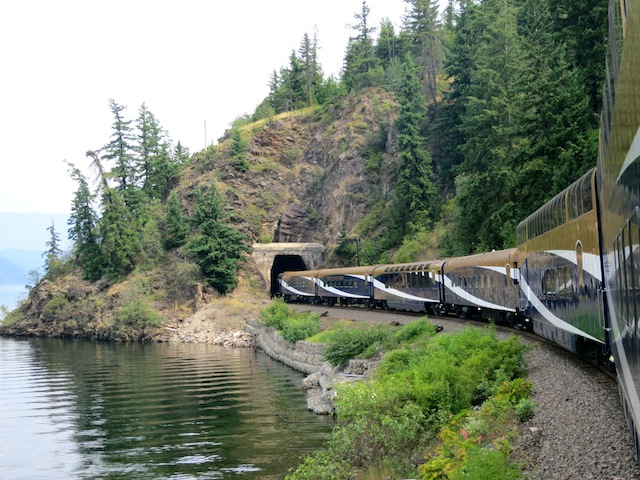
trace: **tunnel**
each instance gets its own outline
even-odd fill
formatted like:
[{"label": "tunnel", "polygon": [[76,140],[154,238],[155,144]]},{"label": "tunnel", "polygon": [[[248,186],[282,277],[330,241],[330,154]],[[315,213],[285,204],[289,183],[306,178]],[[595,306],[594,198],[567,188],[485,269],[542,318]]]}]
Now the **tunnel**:
[{"label": "tunnel", "polygon": [[274,259],[272,268],[271,269],[271,294],[272,296],[276,294],[278,290],[278,277],[280,273],[287,271],[299,271],[306,270],[307,268],[303,259],[300,255],[276,255]]}]

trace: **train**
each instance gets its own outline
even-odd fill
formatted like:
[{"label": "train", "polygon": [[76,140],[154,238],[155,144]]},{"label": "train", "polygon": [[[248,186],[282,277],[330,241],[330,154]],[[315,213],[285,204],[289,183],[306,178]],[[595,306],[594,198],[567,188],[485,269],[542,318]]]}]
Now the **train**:
[{"label": "train", "polygon": [[609,5],[609,52],[606,58],[598,157],[595,166],[520,223],[516,231],[517,242],[514,248],[460,257],[407,263],[282,272],[278,277],[276,293],[287,301],[322,303],[329,305],[360,305],[370,308],[385,308],[489,320],[530,331],[594,363],[616,372],[622,405],[636,451],[636,457],[640,460],[640,4],[635,0],[610,0]]}]

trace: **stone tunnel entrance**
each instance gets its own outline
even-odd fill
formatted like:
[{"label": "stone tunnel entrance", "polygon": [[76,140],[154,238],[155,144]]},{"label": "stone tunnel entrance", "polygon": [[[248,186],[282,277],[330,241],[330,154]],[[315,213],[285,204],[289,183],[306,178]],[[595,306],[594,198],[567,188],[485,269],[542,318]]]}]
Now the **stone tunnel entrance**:
[{"label": "stone tunnel entrance", "polygon": [[323,245],[316,243],[271,243],[267,244],[253,244],[253,257],[259,270],[265,281],[272,295],[277,292],[277,279],[279,274],[285,271],[290,271],[311,270],[318,269],[325,250]]}]

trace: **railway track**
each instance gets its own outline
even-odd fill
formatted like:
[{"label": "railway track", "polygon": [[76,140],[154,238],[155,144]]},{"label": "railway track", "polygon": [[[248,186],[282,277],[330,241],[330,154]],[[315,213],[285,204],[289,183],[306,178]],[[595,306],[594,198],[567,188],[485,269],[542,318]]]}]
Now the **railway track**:
[{"label": "railway track", "polygon": [[[534,384],[533,400],[537,406],[534,418],[522,425],[514,445],[513,456],[527,465],[524,476],[529,480],[613,479],[618,480],[640,479],[640,469],[635,461],[635,454],[622,408],[614,375],[531,333],[497,325],[496,330],[503,336],[514,334],[541,348],[530,348],[525,355],[528,377]],[[322,315],[323,321],[337,321],[342,319],[365,322],[372,325],[395,323],[404,324],[426,315],[421,313],[365,309],[357,307],[328,307],[323,305],[289,304],[297,312],[309,311]],[[488,323],[475,320],[463,320],[456,317],[428,315],[429,319],[441,326],[445,332],[452,332],[465,326],[486,327]]]},{"label": "railway track", "polygon": [[[412,320],[426,316],[432,321],[442,327],[445,332],[454,330],[468,326],[483,328],[489,325],[487,321],[472,319],[463,319],[453,316],[434,315],[421,312],[394,310],[371,309],[361,306],[338,306],[316,305],[301,303],[292,303],[288,305],[298,312],[309,311],[320,314],[324,317],[337,320],[342,319],[367,322],[371,324],[397,323],[404,324]],[[565,350],[552,342],[531,332],[499,324],[493,324],[496,331],[506,335],[516,335],[534,343],[544,345],[564,354]],[[598,370],[608,377],[615,380],[616,376],[615,372],[601,365],[597,365],[585,359],[569,354],[584,365]]]}]

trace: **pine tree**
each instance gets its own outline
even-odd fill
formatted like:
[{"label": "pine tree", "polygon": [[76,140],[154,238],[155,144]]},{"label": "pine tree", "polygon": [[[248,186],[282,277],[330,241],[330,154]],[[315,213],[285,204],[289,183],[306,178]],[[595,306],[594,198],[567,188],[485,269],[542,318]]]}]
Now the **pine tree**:
[{"label": "pine tree", "polygon": [[423,127],[426,121],[426,113],[425,102],[417,72],[417,68],[408,54],[405,60],[403,85],[398,93],[400,105],[399,110],[399,116],[395,123],[397,131],[397,152],[400,159],[400,163],[396,188],[395,227],[398,237],[394,243],[398,244],[404,235],[428,226],[430,222],[434,218],[436,189],[433,184],[433,176],[431,164],[431,157],[426,148],[425,139],[421,133]]},{"label": "pine tree", "polygon": [[167,249],[172,249],[181,246],[185,244],[189,233],[189,225],[186,217],[184,214],[178,195],[174,192],[172,192],[168,199],[166,207],[164,244]]},{"label": "pine tree", "polygon": [[521,40],[517,30],[517,0],[485,0],[476,19],[480,24],[478,46],[475,52],[475,66],[471,72],[465,111],[462,117],[465,142],[462,148],[464,159],[456,185],[456,198],[461,214],[458,226],[459,239],[470,249],[473,244],[483,249],[503,248],[514,241],[513,235],[517,222],[513,215],[515,196],[515,152],[521,139],[519,115],[522,111],[523,95],[518,85],[524,70]]},{"label": "pine tree", "polygon": [[414,56],[421,68],[421,82],[423,86],[425,97],[433,102],[437,102],[437,80],[442,70],[442,64],[444,53],[441,38],[441,27],[438,16],[438,0],[405,0],[410,6],[409,12],[405,20],[405,28],[411,39]]},{"label": "pine tree", "polygon": [[369,20],[370,10],[365,0],[363,0],[360,12],[353,14],[358,23],[350,27],[358,34],[350,38],[347,47],[344,61],[343,74],[342,79],[348,91],[354,90],[358,91],[370,86],[383,84],[384,76],[384,71],[380,65],[375,50],[372,36],[376,29],[369,25]]},{"label": "pine tree", "polygon": [[100,237],[100,242],[105,264],[105,273],[112,279],[120,279],[132,272],[135,266],[135,259],[140,249],[140,239],[136,229],[136,223],[120,192],[116,189],[110,188],[104,188],[102,194],[103,214],[99,225]]},{"label": "pine tree", "polygon": [[245,237],[228,224],[228,217],[224,210],[223,200],[216,190],[215,186],[211,186],[206,192],[198,191],[196,195],[196,204],[192,220],[193,228],[195,232],[190,238],[186,246],[187,250],[193,257],[206,277],[209,284],[222,294],[230,292],[237,286],[238,265],[243,259],[243,254],[249,251]]},{"label": "pine tree", "polygon": [[312,40],[308,33],[305,33],[300,45],[299,52],[304,71],[306,99],[307,104],[312,106],[314,104],[315,98],[314,99],[317,77],[317,64],[316,39]]},{"label": "pine tree", "polygon": [[63,253],[60,247],[60,238],[58,233],[55,229],[55,225],[52,218],[51,225],[46,229],[49,233],[49,240],[46,242],[47,250],[43,255],[45,258],[45,274],[50,276],[55,275],[55,271],[59,266],[61,254]]},{"label": "pine tree", "polygon": [[133,215],[137,216],[144,202],[144,198],[137,183],[139,175],[133,154],[134,150],[133,146],[134,138],[130,120],[125,120],[123,114],[126,107],[120,105],[110,98],[109,103],[114,120],[112,128],[111,140],[101,149],[106,153],[102,154],[104,160],[115,161],[110,173],[110,177],[116,180],[116,187]]},{"label": "pine tree", "polygon": [[72,251],[75,260],[81,268],[85,279],[95,281],[103,275],[103,256],[98,241],[98,236],[96,231],[97,215],[92,206],[94,197],[90,190],[87,180],[78,168],[68,162],[71,177],[79,185],[72,200],[71,213],[68,222],[69,227],[68,235],[73,244]]},{"label": "pine tree", "polygon": [[123,112],[126,107],[119,105],[115,100],[110,99],[109,104],[114,120],[112,128],[111,140],[103,147],[104,153],[103,158],[106,160],[113,160],[115,163],[111,171],[116,181],[118,190],[122,192],[130,188],[135,186],[137,174],[133,160],[133,149],[132,145],[133,139],[132,129],[130,125],[132,121],[124,119]]},{"label": "pine tree", "polygon": [[551,10],[549,0],[524,0],[520,10],[520,19],[526,72],[522,77],[520,88],[523,92],[524,100],[521,131],[527,141],[520,144],[517,163],[521,170],[518,184],[522,185],[521,194],[525,194],[523,201],[518,203],[519,215],[522,219],[592,167],[597,156],[597,122],[591,111],[589,96],[578,69],[571,67],[565,45],[559,41],[552,29],[553,25]]}]

